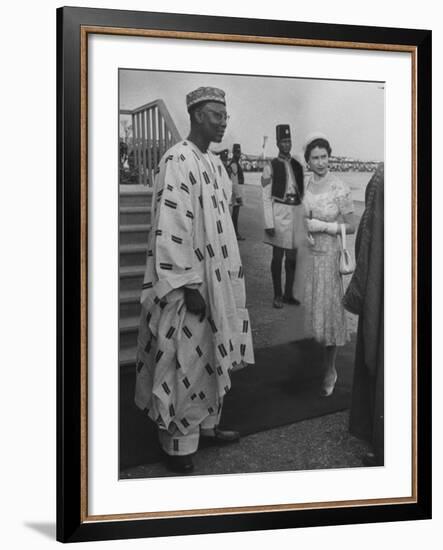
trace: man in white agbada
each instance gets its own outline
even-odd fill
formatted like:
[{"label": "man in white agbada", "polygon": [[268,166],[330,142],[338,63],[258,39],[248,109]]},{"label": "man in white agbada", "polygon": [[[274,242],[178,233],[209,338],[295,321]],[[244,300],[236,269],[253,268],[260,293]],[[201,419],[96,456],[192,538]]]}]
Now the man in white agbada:
[{"label": "man in white agbada", "polygon": [[230,373],[232,369],[254,361],[249,315],[245,305],[244,273],[229,209],[231,182],[220,159],[207,150],[210,142],[221,142],[227,125],[225,94],[221,89],[205,87],[189,93],[186,98],[191,124],[190,136],[168,150],[161,160],[153,194],[152,228],[149,241],[147,262],[141,299],[142,307],[138,340],[135,402],[158,426],[160,443],[165,455],[167,466],[173,471],[187,473],[193,470],[192,454],[197,450],[200,436],[212,438],[214,442],[225,443],[238,441],[239,433],[218,428],[224,396],[231,386]]}]

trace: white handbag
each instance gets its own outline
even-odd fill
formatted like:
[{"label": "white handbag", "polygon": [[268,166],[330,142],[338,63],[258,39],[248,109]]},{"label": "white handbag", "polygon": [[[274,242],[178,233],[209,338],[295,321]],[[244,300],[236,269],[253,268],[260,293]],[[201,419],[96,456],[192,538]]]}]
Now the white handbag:
[{"label": "white handbag", "polygon": [[341,275],[347,275],[352,273],[355,269],[355,263],[350,252],[346,247],[346,228],[345,224],[340,224],[341,231],[341,235],[337,235],[339,242],[340,247],[339,270]]}]

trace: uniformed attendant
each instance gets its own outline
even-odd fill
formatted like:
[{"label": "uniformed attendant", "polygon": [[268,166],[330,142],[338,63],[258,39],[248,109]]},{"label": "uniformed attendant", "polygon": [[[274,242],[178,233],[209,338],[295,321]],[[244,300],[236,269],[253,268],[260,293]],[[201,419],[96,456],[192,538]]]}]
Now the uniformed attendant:
[{"label": "uniformed attendant", "polygon": [[232,149],[233,156],[229,165],[228,173],[230,176],[232,183],[232,218],[237,240],[241,241],[245,239],[238,233],[238,222],[240,207],[243,206],[243,189],[239,186],[244,184],[244,176],[242,168],[240,164],[241,152],[241,145],[237,143],[233,145],[233,151]]},{"label": "uniformed attendant", "polygon": [[224,149],[220,151],[215,153],[215,154],[219,156],[220,159],[228,174],[229,176],[229,171],[228,164],[229,162],[228,157],[229,153],[228,149]]},{"label": "uniformed attendant", "polygon": [[[293,289],[295,274],[297,248],[304,238],[305,230],[303,206],[301,204],[304,192],[304,177],[302,165],[290,154],[292,145],[290,127],[286,124],[276,125],[276,141],[279,152],[278,156],[265,166],[262,175],[263,197],[265,229],[265,242],[273,247],[271,267],[274,294],[273,307],[282,308],[284,303],[296,305],[301,304],[293,295]],[[285,291],[282,293],[282,269],[283,257],[285,257]]]}]

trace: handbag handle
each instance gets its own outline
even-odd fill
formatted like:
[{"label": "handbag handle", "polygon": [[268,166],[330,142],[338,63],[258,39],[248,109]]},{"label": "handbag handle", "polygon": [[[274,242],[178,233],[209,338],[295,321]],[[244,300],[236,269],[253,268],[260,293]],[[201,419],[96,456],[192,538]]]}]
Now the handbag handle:
[{"label": "handbag handle", "polygon": [[337,239],[339,243],[340,251],[343,252],[346,248],[346,228],[345,224],[339,224],[340,226],[340,231],[337,235]]},{"label": "handbag handle", "polygon": [[342,250],[346,250],[346,225],[342,223],[341,225],[340,223],[341,235],[341,246]]}]

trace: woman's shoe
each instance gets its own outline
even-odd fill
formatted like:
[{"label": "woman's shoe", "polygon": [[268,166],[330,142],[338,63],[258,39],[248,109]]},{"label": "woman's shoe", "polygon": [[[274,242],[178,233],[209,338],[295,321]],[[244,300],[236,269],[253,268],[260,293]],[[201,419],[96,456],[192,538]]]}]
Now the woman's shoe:
[{"label": "woman's shoe", "polygon": [[334,391],[338,376],[336,370],[332,375],[328,375],[324,380],[322,386],[322,388],[320,394],[323,397],[328,397],[332,395]]}]

